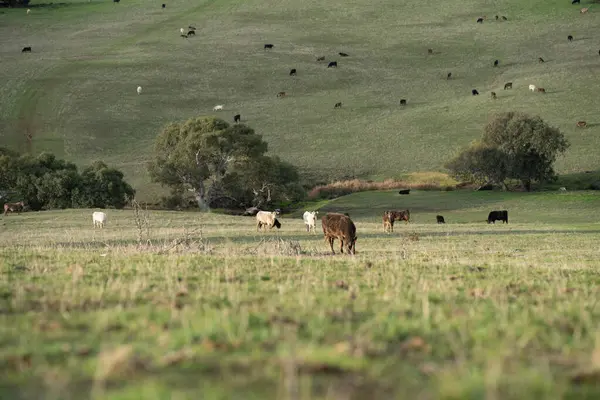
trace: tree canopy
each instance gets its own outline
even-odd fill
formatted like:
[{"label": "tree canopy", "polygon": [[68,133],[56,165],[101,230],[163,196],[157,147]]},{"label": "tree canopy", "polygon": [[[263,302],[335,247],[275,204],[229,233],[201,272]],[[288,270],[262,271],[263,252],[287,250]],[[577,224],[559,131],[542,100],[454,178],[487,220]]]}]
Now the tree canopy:
[{"label": "tree canopy", "polygon": [[508,112],[497,115],[486,125],[481,140],[473,143],[445,165],[454,177],[465,180],[469,180],[481,183],[486,182],[500,184],[505,188],[507,179],[514,179],[520,181],[527,190],[531,190],[532,183],[553,180],[556,176],[553,165],[559,155],[564,153],[569,148],[569,143],[561,132],[556,128],[549,126],[538,116],[533,117],[517,112]]},{"label": "tree canopy", "polygon": [[172,188],[175,193],[186,189],[193,194],[201,210],[208,210],[226,200],[238,206],[254,205],[259,206],[287,198],[295,198],[302,189],[298,190],[298,174],[295,167],[278,159],[266,156],[267,144],[254,130],[243,124],[230,125],[221,119],[209,117],[199,117],[180,123],[169,123],[157,136],[154,147],[154,155],[148,166],[152,180]]}]

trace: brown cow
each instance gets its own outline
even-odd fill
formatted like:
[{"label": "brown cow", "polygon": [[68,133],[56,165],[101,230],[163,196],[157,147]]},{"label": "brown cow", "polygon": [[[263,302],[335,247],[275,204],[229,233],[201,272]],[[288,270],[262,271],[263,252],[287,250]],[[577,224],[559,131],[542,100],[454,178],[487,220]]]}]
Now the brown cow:
[{"label": "brown cow", "polygon": [[582,127],[582,128],[587,126],[587,125],[586,121],[578,121],[576,124],[577,127]]},{"label": "brown cow", "polygon": [[387,231],[393,232],[393,225],[395,221],[399,221],[404,220],[407,224],[410,218],[410,214],[409,210],[395,211],[389,210],[391,211],[385,211],[383,215],[383,228],[384,232],[389,232]]},{"label": "brown cow", "polygon": [[25,202],[22,201],[15,203],[8,203],[4,204],[4,213],[5,217],[7,215],[9,211],[12,212],[16,212],[19,214],[24,208],[24,203]]},{"label": "brown cow", "polygon": [[537,91],[542,93],[546,93],[545,89],[543,88],[538,87],[537,90]]},{"label": "brown cow", "polygon": [[322,217],[322,226],[325,240],[330,246],[333,255],[335,253],[333,247],[334,239],[340,239],[340,252],[343,253],[344,246],[346,246],[348,254],[355,254],[356,251],[355,246],[357,238],[356,233],[356,228],[350,217],[344,214],[336,213],[329,213]]}]

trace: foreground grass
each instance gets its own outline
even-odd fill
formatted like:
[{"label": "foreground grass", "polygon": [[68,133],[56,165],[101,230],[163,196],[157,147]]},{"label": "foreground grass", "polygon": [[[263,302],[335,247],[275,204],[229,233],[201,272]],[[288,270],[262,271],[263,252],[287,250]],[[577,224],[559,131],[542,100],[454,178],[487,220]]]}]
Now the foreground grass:
[{"label": "foreground grass", "polygon": [[[225,111],[216,114],[230,122],[237,113],[269,143],[269,151],[300,167],[304,172],[324,180],[352,176],[370,179],[398,178],[408,172],[440,170],[458,149],[479,137],[488,118],[495,112],[517,110],[537,115],[563,131],[573,145],[556,166],[561,174],[596,169],[600,125],[596,119],[597,81],[593,79],[598,60],[595,36],[600,14],[593,6],[584,16],[566,0],[501,0],[486,3],[470,0],[420,1],[417,6],[409,0],[305,1],[225,0],[173,1],[165,8],[139,0],[118,3],[102,0],[64,0],[62,6],[34,7],[28,16],[22,9],[6,10],[0,17],[0,34],[8,44],[0,48],[0,98],[0,144],[36,153],[45,149],[82,165],[100,158],[122,169],[142,199],[155,202],[163,190],[150,182],[145,166],[155,136],[167,122],[211,114],[213,105],[225,104]],[[195,38],[180,39],[179,28],[193,24],[199,29]],[[330,69],[314,60],[320,55],[339,62],[339,69]],[[545,95],[526,90],[531,83],[546,89]],[[587,120],[587,129],[576,129],[577,120]],[[491,18],[483,24],[474,23],[481,14]],[[275,43],[273,51],[263,51],[263,43]],[[288,77],[289,68],[298,68],[298,77]],[[31,54],[19,53],[24,45],[34,48]],[[289,93],[285,100],[275,97],[280,90]],[[508,16],[508,21],[494,21],[496,14]],[[513,82],[514,90],[502,90],[504,83]],[[134,89],[140,84],[145,92],[139,97]],[[498,101],[490,100],[490,91],[498,92]],[[336,56],[341,50],[351,55],[345,59]],[[399,107],[400,98],[408,99],[407,107]],[[344,108],[333,110],[333,105],[341,100]],[[481,96],[471,96],[472,88],[478,89]],[[570,44],[565,38],[570,34],[576,38]],[[455,79],[445,80],[451,70]],[[499,58],[499,68],[491,66]],[[539,56],[547,61],[538,65]]]},{"label": "foreground grass", "polygon": [[[11,215],[0,222],[0,397],[15,399],[143,398],[148,399],[271,399],[294,398],[329,399],[395,398],[446,399],[597,398],[600,360],[598,289],[600,282],[599,224],[576,214],[572,225],[559,222],[519,222],[496,226],[474,221],[442,226],[420,223],[397,225],[395,234],[381,234],[378,213],[357,215],[358,255],[330,257],[321,235],[307,234],[299,218],[283,218],[281,231],[256,234],[252,218],[155,211],[147,214],[148,228],[137,229],[132,211],[109,211],[109,225],[102,231],[91,228],[91,211],[79,210]],[[278,244],[298,243],[303,251],[294,256],[284,248]],[[557,215],[562,204],[546,201],[546,214]],[[457,206],[466,199],[456,192],[446,202]],[[572,195],[571,203],[585,209],[586,200]],[[542,200],[519,198],[521,207]],[[361,193],[338,200],[349,202]],[[488,207],[499,199],[487,199]]]}]

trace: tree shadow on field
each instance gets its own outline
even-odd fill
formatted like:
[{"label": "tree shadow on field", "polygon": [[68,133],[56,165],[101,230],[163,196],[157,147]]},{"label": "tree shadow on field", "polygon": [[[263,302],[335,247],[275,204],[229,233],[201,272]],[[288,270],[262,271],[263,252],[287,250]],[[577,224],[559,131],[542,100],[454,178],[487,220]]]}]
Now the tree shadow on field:
[{"label": "tree shadow on field", "polygon": [[591,128],[595,127],[600,126],[600,123],[590,123],[586,125],[587,128]]},{"label": "tree shadow on field", "polygon": [[[542,230],[531,230],[495,230],[473,231],[417,231],[415,232],[420,238],[429,237],[456,236],[454,237],[463,236],[508,235],[530,235],[534,234],[541,235],[568,234],[600,234],[600,230],[550,230],[546,231]],[[359,229],[357,233],[359,238],[380,239],[388,237],[399,236],[401,237],[409,233],[409,229],[395,229],[391,234],[377,233],[361,233]]]}]

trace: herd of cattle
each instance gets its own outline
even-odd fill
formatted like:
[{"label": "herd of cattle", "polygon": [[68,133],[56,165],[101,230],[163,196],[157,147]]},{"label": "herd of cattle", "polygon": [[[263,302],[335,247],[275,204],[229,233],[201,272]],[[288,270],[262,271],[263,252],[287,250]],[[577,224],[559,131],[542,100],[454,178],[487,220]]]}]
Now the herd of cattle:
[{"label": "herd of cattle", "polygon": [[[335,254],[333,247],[335,239],[340,240],[340,251],[342,254],[345,247],[349,254],[355,254],[355,248],[357,236],[355,226],[348,213],[328,213],[321,218],[322,227],[325,239],[329,245],[333,254]],[[387,233],[393,232],[393,226],[395,221],[404,221],[409,224],[410,218],[410,211],[408,210],[392,210],[384,211],[382,219],[383,221],[383,231]],[[281,224],[277,218],[281,213],[277,211],[270,212],[266,211],[258,211],[256,215],[256,227],[257,231],[275,227],[281,229]],[[307,232],[312,232],[316,234],[316,227],[318,211],[306,211],[303,215],[303,219]],[[491,211],[488,216],[487,223],[495,223],[495,221],[503,221],[503,223],[508,223],[508,210],[502,210],[500,211]],[[92,220],[94,228],[104,228],[107,222],[107,213],[97,211],[92,213]],[[5,217],[9,212],[17,212],[19,215],[24,209],[24,201],[14,203],[8,203],[4,204],[4,213]],[[439,225],[445,223],[444,217],[440,215],[436,215],[436,221]]]}]

